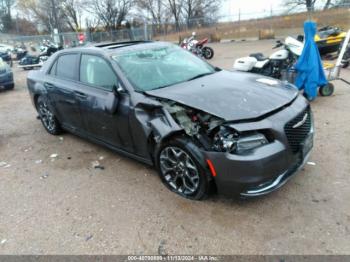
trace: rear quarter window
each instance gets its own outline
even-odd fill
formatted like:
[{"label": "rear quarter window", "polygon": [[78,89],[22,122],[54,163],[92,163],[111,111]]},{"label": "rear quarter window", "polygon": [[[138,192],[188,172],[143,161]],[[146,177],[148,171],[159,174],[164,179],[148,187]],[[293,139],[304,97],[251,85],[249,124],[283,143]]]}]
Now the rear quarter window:
[{"label": "rear quarter window", "polygon": [[58,60],[55,60],[49,72],[50,75],[56,75],[57,61]]}]

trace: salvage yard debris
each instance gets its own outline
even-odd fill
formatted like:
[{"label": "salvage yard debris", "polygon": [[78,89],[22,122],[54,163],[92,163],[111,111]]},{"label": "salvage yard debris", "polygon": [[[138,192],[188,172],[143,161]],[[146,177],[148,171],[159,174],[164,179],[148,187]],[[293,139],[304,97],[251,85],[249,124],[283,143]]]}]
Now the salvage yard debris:
[{"label": "salvage yard debris", "polygon": [[316,163],[314,162],[307,162],[308,165],[316,166]]},{"label": "salvage yard debris", "polygon": [[99,169],[104,170],[104,166],[100,165],[99,161],[94,161],[91,163],[93,168],[95,169]]},{"label": "salvage yard debris", "polygon": [[0,167],[4,168],[8,168],[12,166],[11,165],[5,162],[0,162]]},{"label": "salvage yard debris", "polygon": [[47,173],[44,174],[44,175],[40,177],[40,179],[44,179],[48,178],[49,174]]}]

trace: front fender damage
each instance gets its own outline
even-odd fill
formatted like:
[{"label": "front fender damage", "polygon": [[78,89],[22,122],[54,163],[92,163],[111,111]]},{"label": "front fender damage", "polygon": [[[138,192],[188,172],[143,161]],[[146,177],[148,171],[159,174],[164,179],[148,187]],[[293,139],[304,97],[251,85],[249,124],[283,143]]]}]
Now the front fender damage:
[{"label": "front fender damage", "polygon": [[156,101],[151,100],[150,103],[140,103],[136,105],[134,109],[136,118],[140,124],[146,136],[150,140],[152,140],[156,143],[160,143],[166,138],[174,134],[183,132],[183,128],[176,122],[162,104]]},{"label": "front fender damage", "polygon": [[176,134],[184,134],[191,138],[195,144],[206,150],[211,150],[213,145],[213,138],[220,125],[223,124],[224,120],[201,111],[185,106],[173,101],[160,99],[154,100],[151,104],[140,103],[135,108],[136,118],[143,124],[142,126],[146,135],[156,143],[160,144],[169,137]]}]

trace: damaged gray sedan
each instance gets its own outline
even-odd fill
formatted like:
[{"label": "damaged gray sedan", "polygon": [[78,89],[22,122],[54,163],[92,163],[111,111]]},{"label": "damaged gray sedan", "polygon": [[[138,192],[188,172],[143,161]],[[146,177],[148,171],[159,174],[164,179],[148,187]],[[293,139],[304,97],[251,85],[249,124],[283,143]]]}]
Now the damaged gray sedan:
[{"label": "damaged gray sedan", "polygon": [[192,199],[203,199],[214,190],[227,195],[238,195],[246,197],[264,195],[280,187],[303,166],[313,146],[313,121],[309,104],[292,85],[251,74],[225,71],[214,67],[188,52],[172,44],[157,42],[126,42],[100,45],[60,51],[52,56],[39,71],[30,71],[27,82],[32,101],[38,112],[43,125],[50,134],[56,135],[65,130],[103,145],[117,152],[156,167],[163,182],[170,190],[184,197]]}]

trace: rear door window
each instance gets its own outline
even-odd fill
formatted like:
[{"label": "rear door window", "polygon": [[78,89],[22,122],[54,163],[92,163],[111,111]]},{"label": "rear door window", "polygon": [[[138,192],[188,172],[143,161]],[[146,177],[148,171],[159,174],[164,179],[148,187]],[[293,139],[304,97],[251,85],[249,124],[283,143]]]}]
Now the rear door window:
[{"label": "rear door window", "polygon": [[77,74],[77,68],[78,54],[65,54],[58,57],[56,68],[56,76],[60,78],[71,80],[76,80],[78,79]]}]

